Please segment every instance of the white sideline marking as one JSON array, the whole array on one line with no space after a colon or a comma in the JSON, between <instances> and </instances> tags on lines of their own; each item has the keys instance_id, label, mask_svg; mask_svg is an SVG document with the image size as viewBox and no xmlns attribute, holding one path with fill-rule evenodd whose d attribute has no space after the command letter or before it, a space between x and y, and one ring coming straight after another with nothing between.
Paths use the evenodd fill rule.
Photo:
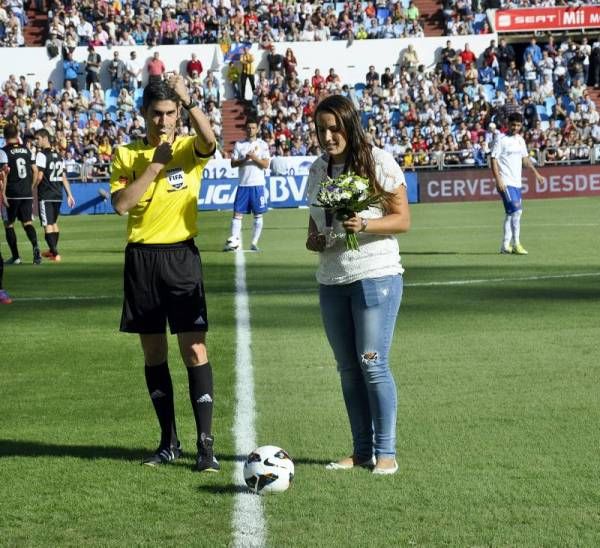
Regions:
<instances>
[{"instance_id":1,"label":"white sideline marking","mask_svg":"<svg viewBox=\"0 0 600 548\"><path fill-rule=\"evenodd\" d=\"M527 276L519 277L470 279L424 282L405 283L403 287L420 287L443 286L454 286L476 284L482 284L490 282L499 283L518 281L535 281L557 279L579 278L590 277L600 277L600 272L590 272L588 273L574 273L554 275ZM258 290L252 291L252 295L273 295L287 293L311 293L316 290L312 288L298 289L283 291Z\"/></svg>"},{"instance_id":2,"label":"white sideline marking","mask_svg":"<svg viewBox=\"0 0 600 548\"><path fill-rule=\"evenodd\" d=\"M589 272L585 273L569 273L565 274L532 276L497 278L489 278L424 282L405 283L403 287L455 286L460 285L479 284L491 282L498 283L517 281L539 281L544 280L595 277L600 276L600 272ZM121 296L110 296L106 295L94 296L70 296L39 297L13 297L13 302L52 301L66 301L104 300L116 299L120 300ZM313 288L306 289L298 289L283 291L258 290L252 291L253 295L267 294L297 293L303 293L314 292ZM236 254L236 285L237 283L237 273L238 261L243 262L244 275L243 286L246 293L246 308L247 306L247 291L245 281L245 262L243 259L243 254ZM238 255L242 255L242 260L238 259ZM248 333L248 347L250 345ZM248 452L255 448L251 447ZM237 305L237 295L236 297L236 307Z\"/></svg>"},{"instance_id":3,"label":"white sideline marking","mask_svg":"<svg viewBox=\"0 0 600 548\"><path fill-rule=\"evenodd\" d=\"M594 277L600 276L600 272L592 272L588 273L576 273L552 275L529 276L502 278L491 278L459 280L452 280L436 282L418 282L405 284L405 287L417 287L440 286L448 286L461 285L478 284L490 282L501 282L546 280L571 278Z\"/></svg>"},{"instance_id":4,"label":"white sideline marking","mask_svg":"<svg viewBox=\"0 0 600 548\"><path fill-rule=\"evenodd\" d=\"M254 391L253 366L252 367L250 317L245 268L245 254L236 252L235 257L236 270L235 275L236 346L236 405L233 429L235 444L236 455L248 455L256 446ZM261 497L248 492L239 492L235 496L232 521L233 535L233 547L238 548L263 548L266 543L266 526ZM237 487L246 487L243 472L244 462L237 460L234 469L234 482Z\"/></svg>"},{"instance_id":5,"label":"white sideline marking","mask_svg":"<svg viewBox=\"0 0 600 548\"><path fill-rule=\"evenodd\" d=\"M428 225L411 227L411 232L422 230L444 230L448 229L463 230L497 228L497 223L492 224L478 225L440 225L426 226ZM595 227L600 226L600 223L565 223L558 225L560 228L567 227ZM528 227L551 227L556 228L557 224L547 223L528 223Z\"/></svg>"}]
</instances>

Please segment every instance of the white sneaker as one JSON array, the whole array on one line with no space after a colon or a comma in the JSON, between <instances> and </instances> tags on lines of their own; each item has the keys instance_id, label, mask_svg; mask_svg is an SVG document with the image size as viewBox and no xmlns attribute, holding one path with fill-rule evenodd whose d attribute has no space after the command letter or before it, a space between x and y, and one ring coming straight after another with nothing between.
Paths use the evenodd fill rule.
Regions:
<instances>
[{"instance_id":1,"label":"white sneaker","mask_svg":"<svg viewBox=\"0 0 600 548\"><path fill-rule=\"evenodd\" d=\"M398 471L399 467L397 462L398 461L394 460L394 466L391 468L379 468L375 467L372 472L375 475L390 475L394 474Z\"/></svg>"},{"instance_id":2,"label":"white sneaker","mask_svg":"<svg viewBox=\"0 0 600 548\"><path fill-rule=\"evenodd\" d=\"M342 461L335 462L331 462L324 467L328 470L348 470L352 469L356 467L369 468L373 468L375 464L375 459L372 457L366 461L354 464L353 457L349 457L349 459L342 459L345 460L349 460L349 462L345 463Z\"/></svg>"}]
</instances>

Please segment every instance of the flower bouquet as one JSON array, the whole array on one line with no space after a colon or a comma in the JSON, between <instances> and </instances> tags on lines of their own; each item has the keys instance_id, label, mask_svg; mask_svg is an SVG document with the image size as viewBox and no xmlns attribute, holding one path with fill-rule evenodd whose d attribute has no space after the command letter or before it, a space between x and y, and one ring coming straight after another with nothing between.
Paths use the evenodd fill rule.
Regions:
<instances>
[{"instance_id":1,"label":"flower bouquet","mask_svg":"<svg viewBox=\"0 0 600 548\"><path fill-rule=\"evenodd\" d=\"M338 220L344 221L352 217L357 213L368 208L379 201L379 196L371 193L368 179L351 172L333 178L329 177L321 182L317 196L317 207L323 207L333 212ZM346 250L359 250L357 235L353 232L346 232Z\"/></svg>"}]
</instances>

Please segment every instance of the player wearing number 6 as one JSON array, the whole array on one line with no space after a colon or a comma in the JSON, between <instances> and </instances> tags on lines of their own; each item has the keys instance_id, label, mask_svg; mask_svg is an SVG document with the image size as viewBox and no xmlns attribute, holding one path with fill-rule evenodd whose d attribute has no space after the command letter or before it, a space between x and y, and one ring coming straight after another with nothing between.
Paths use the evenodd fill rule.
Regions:
<instances>
[{"instance_id":1,"label":"player wearing number 6","mask_svg":"<svg viewBox=\"0 0 600 548\"><path fill-rule=\"evenodd\" d=\"M45 233L45 238L49 249L41 254L52 261L59 262L61 257L58 251L59 229L57 222L63 198L63 187L67 196L67 202L70 208L75 207L75 201L65 174L64 163L62 159L56 151L52 149L49 132L45 129L41 129L35 132L37 149L36 162L38 172L35 184L38 190L38 197L40 221Z\"/></svg>"},{"instance_id":2,"label":"player wearing number 6","mask_svg":"<svg viewBox=\"0 0 600 548\"><path fill-rule=\"evenodd\" d=\"M17 219L21 222L24 230L33 248L33 264L41 264L41 258L35 229L32 223L32 215L33 197L32 190L37 172L37 168L33 164L32 155L28 148L21 144L17 127L8 123L4 128L5 147L0 150L0 167L6 177L6 185L4 196L5 208L3 208L3 217L7 242L11 251L11 257L4 263L10 265L18 265L22 262L20 257L14 224Z\"/></svg>"}]
</instances>

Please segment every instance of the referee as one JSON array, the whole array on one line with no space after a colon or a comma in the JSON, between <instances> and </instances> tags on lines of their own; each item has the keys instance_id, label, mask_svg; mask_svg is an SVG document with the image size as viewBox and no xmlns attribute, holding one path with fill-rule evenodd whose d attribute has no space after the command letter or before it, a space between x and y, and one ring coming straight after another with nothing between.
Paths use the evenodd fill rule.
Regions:
<instances>
[{"instance_id":1,"label":"referee","mask_svg":"<svg viewBox=\"0 0 600 548\"><path fill-rule=\"evenodd\" d=\"M173 462L182 454L176 430L173 389L167 361L168 351L166 328L167 321L172 332L177 335L180 352L188 373L189 392L197 429L197 455L196 470L216 473L220 467L213 455L213 438L211 430L213 409L213 386L212 369L208 359L205 340L208 323L199 251L193 242L197 232L197 201L203 169L215 151L216 141L208 119L190 99L183 77L173 74L167 81L151 81L144 90L142 110L146 123L147 137L117 148L113 161L111 179L112 204L119 215L128 214L127 239L124 274L124 300L120 330L139 334L144 355L146 384L161 428L160 443L156 451L142 463L152 466ZM174 137L182 108L188 111L196 136Z\"/></svg>"}]
</instances>

